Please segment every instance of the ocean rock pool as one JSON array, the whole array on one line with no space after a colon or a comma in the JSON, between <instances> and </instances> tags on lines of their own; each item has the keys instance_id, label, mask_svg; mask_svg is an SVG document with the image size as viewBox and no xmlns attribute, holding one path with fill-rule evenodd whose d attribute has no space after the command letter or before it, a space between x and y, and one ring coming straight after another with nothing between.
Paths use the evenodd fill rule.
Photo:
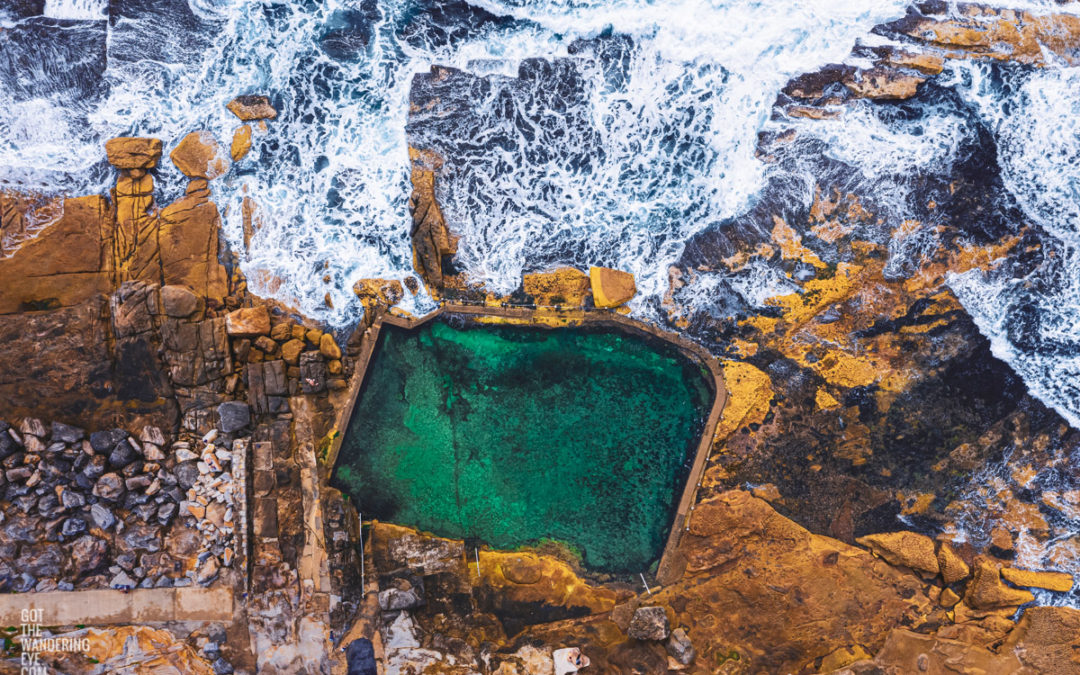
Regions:
<instances>
[{"instance_id":1,"label":"ocean rock pool","mask_svg":"<svg viewBox=\"0 0 1080 675\"><path fill-rule=\"evenodd\" d=\"M504 550L556 540L579 552L585 567L596 572L635 573L646 570L659 556L713 397L706 371L666 344L617 331L490 326L455 327L437 320L410 331L384 324L344 438L331 482L353 499L363 516L411 526L445 537L470 539Z\"/></svg>"}]
</instances>

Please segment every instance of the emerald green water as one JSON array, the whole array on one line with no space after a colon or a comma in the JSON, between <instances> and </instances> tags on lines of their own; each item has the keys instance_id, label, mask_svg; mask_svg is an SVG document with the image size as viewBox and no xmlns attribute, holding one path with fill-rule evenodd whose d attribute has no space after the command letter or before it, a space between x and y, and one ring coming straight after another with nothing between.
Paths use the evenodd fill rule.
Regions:
<instances>
[{"instance_id":1,"label":"emerald green water","mask_svg":"<svg viewBox=\"0 0 1080 675\"><path fill-rule=\"evenodd\" d=\"M445 537L478 539L496 548L511 549L549 538L568 543L581 552L586 567L600 572L642 572L659 556L712 396L700 369L671 350L622 333L495 327L459 329L435 321L413 331L384 327L338 458L332 483L349 495L365 517L413 526Z\"/></svg>"}]
</instances>

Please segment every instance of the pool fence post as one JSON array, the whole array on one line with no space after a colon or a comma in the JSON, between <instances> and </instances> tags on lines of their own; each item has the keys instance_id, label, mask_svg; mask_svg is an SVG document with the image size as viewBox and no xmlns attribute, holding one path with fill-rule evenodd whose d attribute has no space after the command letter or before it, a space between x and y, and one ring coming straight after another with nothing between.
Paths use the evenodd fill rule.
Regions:
<instances>
[{"instance_id":1,"label":"pool fence post","mask_svg":"<svg viewBox=\"0 0 1080 675\"><path fill-rule=\"evenodd\" d=\"M478 578L481 576L479 560L478 555L478 547L474 547L474 554Z\"/></svg>"},{"instance_id":2,"label":"pool fence post","mask_svg":"<svg viewBox=\"0 0 1080 675\"><path fill-rule=\"evenodd\" d=\"M362 597L366 595L365 574L364 547L363 541L362 520L362 514L358 511L359 527L360 553L361 561L361 589Z\"/></svg>"},{"instance_id":3,"label":"pool fence post","mask_svg":"<svg viewBox=\"0 0 1080 675\"><path fill-rule=\"evenodd\" d=\"M653 593L648 585L646 580L643 574L639 572L639 575L647 592L651 595Z\"/></svg>"}]
</instances>

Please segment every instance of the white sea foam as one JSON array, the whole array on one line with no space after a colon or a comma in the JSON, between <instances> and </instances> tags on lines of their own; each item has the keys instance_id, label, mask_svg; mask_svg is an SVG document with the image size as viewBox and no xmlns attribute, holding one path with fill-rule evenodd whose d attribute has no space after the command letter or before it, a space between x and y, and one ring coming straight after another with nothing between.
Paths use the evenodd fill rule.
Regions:
<instances>
[{"instance_id":1,"label":"white sea foam","mask_svg":"<svg viewBox=\"0 0 1080 675\"><path fill-rule=\"evenodd\" d=\"M44 16L52 18L75 20L104 20L108 18L108 0L46 0L44 8Z\"/></svg>"},{"instance_id":2,"label":"white sea foam","mask_svg":"<svg viewBox=\"0 0 1080 675\"><path fill-rule=\"evenodd\" d=\"M8 150L0 159L3 167L53 166L62 161L73 174L100 150L100 140L121 133L155 134L174 142L192 128L210 128L226 143L236 122L222 106L237 93L266 92L282 97L282 114L255 143L256 154L265 148L267 161L214 187L218 199L228 207L224 233L235 250L242 250L239 201L244 193L261 204L264 226L240 262L256 290L291 299L306 313L339 325L354 320L360 310L349 289L356 279L378 275L400 278L411 273L411 253L407 236L407 148L404 134L411 77L437 63L463 68L482 59L511 75L522 58L565 55L571 41L611 29L631 36L637 45L623 91L593 85L587 104L605 150L605 159L589 178L555 165L534 165L513 157L519 170L489 180L476 191L500 196L499 208L468 214L447 207L464 236L460 262L471 276L503 291L514 287L531 261L558 248L577 252L570 263L618 265L637 274L643 299L663 295L667 267L680 253L684 240L710 223L739 212L762 184L763 169L754 155L756 139L780 87L794 74L843 57L871 26L902 14L904 2L807 0L799 3L689 0L663 5L634 0L611 3L478 3L493 14L518 18L512 26L481 29L450 47L400 39L404 2L382 3L370 46L356 62L336 63L317 48L316 39L333 12L359 4L336 0L307 12L284 5L284 20L238 0L189 0L194 15L213 24L214 39L198 48L177 44L175 58L108 65L109 96L89 115L91 133L69 128L60 102L44 102L48 132ZM692 151L674 152L663 136L675 130ZM175 176L167 166L161 184L165 195L176 194ZM101 190L105 180L65 186ZM53 7L74 13L74 0ZM330 70L327 83L319 82L319 69ZM328 292L335 308L323 305ZM70 149L62 159L56 148Z\"/></svg>"}]
</instances>

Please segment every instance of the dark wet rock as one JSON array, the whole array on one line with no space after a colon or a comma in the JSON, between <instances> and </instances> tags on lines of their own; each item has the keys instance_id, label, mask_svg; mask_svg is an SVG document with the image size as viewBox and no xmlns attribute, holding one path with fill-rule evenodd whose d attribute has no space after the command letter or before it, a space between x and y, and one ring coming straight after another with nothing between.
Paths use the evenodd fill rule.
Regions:
<instances>
[{"instance_id":1,"label":"dark wet rock","mask_svg":"<svg viewBox=\"0 0 1080 675\"><path fill-rule=\"evenodd\" d=\"M64 520L61 530L61 534L66 538L70 538L85 533L87 530L87 522L81 518L73 517Z\"/></svg>"},{"instance_id":2,"label":"dark wet rock","mask_svg":"<svg viewBox=\"0 0 1080 675\"><path fill-rule=\"evenodd\" d=\"M108 545L105 540L89 535L85 535L76 540L71 548L71 571L77 578L99 569L105 562L108 551Z\"/></svg>"},{"instance_id":3,"label":"dark wet rock","mask_svg":"<svg viewBox=\"0 0 1080 675\"><path fill-rule=\"evenodd\" d=\"M196 575L196 582L204 586L210 586L219 574L220 566L219 562L216 556L210 555L199 565Z\"/></svg>"},{"instance_id":4,"label":"dark wet rock","mask_svg":"<svg viewBox=\"0 0 1080 675\"><path fill-rule=\"evenodd\" d=\"M33 469L29 466L24 465L7 470L5 473L6 480L10 483L18 483L25 482L33 473Z\"/></svg>"},{"instance_id":5,"label":"dark wet rock","mask_svg":"<svg viewBox=\"0 0 1080 675\"><path fill-rule=\"evenodd\" d=\"M99 503L93 505L90 510L92 519L97 527L103 530L109 530L116 522L116 516L104 505Z\"/></svg>"},{"instance_id":6,"label":"dark wet rock","mask_svg":"<svg viewBox=\"0 0 1080 675\"><path fill-rule=\"evenodd\" d=\"M4 459L12 455L18 451L20 447L11 436L5 428L0 431L0 460Z\"/></svg>"},{"instance_id":7,"label":"dark wet rock","mask_svg":"<svg viewBox=\"0 0 1080 675\"><path fill-rule=\"evenodd\" d=\"M196 482L200 474L197 461L193 460L177 464L174 470L174 474L178 482L178 485L185 490L191 488Z\"/></svg>"},{"instance_id":8,"label":"dark wet rock","mask_svg":"<svg viewBox=\"0 0 1080 675\"><path fill-rule=\"evenodd\" d=\"M115 473L108 473L101 476L96 483L93 490L93 494L98 497L114 503L120 501L124 496L125 490L123 481L119 475Z\"/></svg>"},{"instance_id":9,"label":"dark wet rock","mask_svg":"<svg viewBox=\"0 0 1080 675\"><path fill-rule=\"evenodd\" d=\"M234 669L232 665L222 657L218 657L213 663L212 665L215 675L229 675L233 673Z\"/></svg>"},{"instance_id":10,"label":"dark wet rock","mask_svg":"<svg viewBox=\"0 0 1080 675\"><path fill-rule=\"evenodd\" d=\"M219 429L225 433L231 433L239 431L249 425L251 421L250 407L246 403L239 401L228 401L219 405L217 409L219 417Z\"/></svg>"},{"instance_id":11,"label":"dark wet rock","mask_svg":"<svg viewBox=\"0 0 1080 675\"><path fill-rule=\"evenodd\" d=\"M178 508L177 504L173 502L166 502L158 507L156 515L157 521L162 525L168 525L176 515Z\"/></svg>"},{"instance_id":12,"label":"dark wet rock","mask_svg":"<svg viewBox=\"0 0 1080 675\"><path fill-rule=\"evenodd\" d=\"M313 351L301 353L300 358L300 384L302 391L306 394L313 394L325 391L327 374L326 365L320 353Z\"/></svg>"},{"instance_id":13,"label":"dark wet rock","mask_svg":"<svg viewBox=\"0 0 1080 675\"><path fill-rule=\"evenodd\" d=\"M139 457L136 452L125 436L125 438L117 443L109 454L108 463L113 468L120 468L126 466Z\"/></svg>"},{"instance_id":14,"label":"dark wet rock","mask_svg":"<svg viewBox=\"0 0 1080 675\"><path fill-rule=\"evenodd\" d=\"M45 518L54 515L54 511L58 509L59 505L59 501L54 493L47 493L38 499L36 506L38 513Z\"/></svg>"},{"instance_id":15,"label":"dark wet rock","mask_svg":"<svg viewBox=\"0 0 1080 675\"><path fill-rule=\"evenodd\" d=\"M60 501L65 509L76 509L81 508L86 505L86 500L85 496L75 489L66 489L61 492Z\"/></svg>"},{"instance_id":16,"label":"dark wet rock","mask_svg":"<svg viewBox=\"0 0 1080 675\"><path fill-rule=\"evenodd\" d=\"M125 480L125 484L128 490L132 492L143 490L151 484L152 480L150 477L144 474L141 474L130 477Z\"/></svg>"},{"instance_id":17,"label":"dark wet rock","mask_svg":"<svg viewBox=\"0 0 1080 675\"><path fill-rule=\"evenodd\" d=\"M22 554L14 563L15 569L38 578L45 577L55 577L60 575L67 557L63 549L60 545L52 543L41 543L31 547L24 547Z\"/></svg>"},{"instance_id":18,"label":"dark wet rock","mask_svg":"<svg viewBox=\"0 0 1080 675\"><path fill-rule=\"evenodd\" d=\"M146 504L142 504L135 507L134 512L142 521L147 522L156 517L158 510L158 504L151 502Z\"/></svg>"},{"instance_id":19,"label":"dark wet rock","mask_svg":"<svg viewBox=\"0 0 1080 675\"><path fill-rule=\"evenodd\" d=\"M110 429L112 430L100 431L91 433L89 440L92 448L96 452L104 454L109 454L116 445L121 441L127 439L127 433L121 429Z\"/></svg>"},{"instance_id":20,"label":"dark wet rock","mask_svg":"<svg viewBox=\"0 0 1080 675\"><path fill-rule=\"evenodd\" d=\"M81 472L90 479L95 480L104 474L106 468L107 460L105 455L97 455L90 456Z\"/></svg>"},{"instance_id":21,"label":"dark wet rock","mask_svg":"<svg viewBox=\"0 0 1080 675\"><path fill-rule=\"evenodd\" d=\"M669 637L670 627L666 612L663 607L655 606L641 607L636 610L629 625L628 634L631 638L642 640L659 641Z\"/></svg>"},{"instance_id":22,"label":"dark wet rock","mask_svg":"<svg viewBox=\"0 0 1080 675\"><path fill-rule=\"evenodd\" d=\"M23 572L14 578L11 587L14 592L19 593L23 593L30 592L36 584L36 578L25 572Z\"/></svg>"},{"instance_id":23,"label":"dark wet rock","mask_svg":"<svg viewBox=\"0 0 1080 675\"><path fill-rule=\"evenodd\" d=\"M139 550L151 552L156 552L161 550L161 532L159 527L155 525L145 524L135 524L127 528L118 538L124 547L128 550Z\"/></svg>"},{"instance_id":24,"label":"dark wet rock","mask_svg":"<svg viewBox=\"0 0 1080 675\"><path fill-rule=\"evenodd\" d=\"M141 460L136 460L125 466L120 470L121 475L126 478L130 478L139 474L142 472L144 464Z\"/></svg>"},{"instance_id":25,"label":"dark wet rock","mask_svg":"<svg viewBox=\"0 0 1080 675\"><path fill-rule=\"evenodd\" d=\"M412 609L424 605L424 591L422 579L418 577L395 579L392 586L380 592L378 598L380 608L384 611L394 611Z\"/></svg>"},{"instance_id":26,"label":"dark wet rock","mask_svg":"<svg viewBox=\"0 0 1080 675\"><path fill-rule=\"evenodd\" d=\"M81 428L53 421L51 424L51 440L57 443L57 441L70 444L80 442L85 436L85 431Z\"/></svg>"},{"instance_id":27,"label":"dark wet rock","mask_svg":"<svg viewBox=\"0 0 1080 675\"><path fill-rule=\"evenodd\" d=\"M694 660L696 653L688 635L683 628L677 628L670 635L665 645L668 654L682 665L688 665Z\"/></svg>"},{"instance_id":28,"label":"dark wet rock","mask_svg":"<svg viewBox=\"0 0 1080 675\"><path fill-rule=\"evenodd\" d=\"M109 588L120 589L131 589L136 587L137 582L133 579L125 572L120 572L111 579L109 583Z\"/></svg>"},{"instance_id":29,"label":"dark wet rock","mask_svg":"<svg viewBox=\"0 0 1080 675\"><path fill-rule=\"evenodd\" d=\"M82 490L89 492L94 488L94 480L90 478L83 473L75 473L74 480L75 486Z\"/></svg>"}]
</instances>

